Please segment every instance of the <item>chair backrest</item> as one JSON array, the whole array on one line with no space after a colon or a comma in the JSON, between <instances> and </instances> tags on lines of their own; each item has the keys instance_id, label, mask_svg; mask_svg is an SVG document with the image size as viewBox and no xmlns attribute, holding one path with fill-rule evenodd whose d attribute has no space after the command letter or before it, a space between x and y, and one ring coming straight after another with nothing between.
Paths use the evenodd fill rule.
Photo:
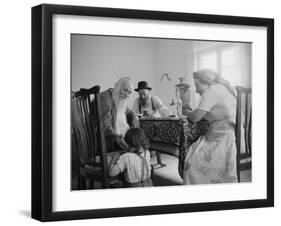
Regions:
<instances>
[{"instance_id":1,"label":"chair backrest","mask_svg":"<svg viewBox=\"0 0 281 226\"><path fill-rule=\"evenodd\" d=\"M251 158L252 151L251 148L251 138L252 134L251 131L252 111L251 88L245 88L237 86L236 88L237 92L237 96L236 117L236 126L235 133L236 137L237 155L237 175L239 183L240 181L240 171L246 168L250 168L251 166L251 161L247 161L244 165L249 165L245 168L242 164L243 159Z\"/></svg>"},{"instance_id":2,"label":"chair backrest","mask_svg":"<svg viewBox=\"0 0 281 226\"><path fill-rule=\"evenodd\" d=\"M99 86L95 86L89 89L80 89L80 91L72 93L71 111L72 119L72 138L77 150L71 150L74 152L77 159L77 163L79 167L86 165L93 166L101 166L101 169L103 178L107 178L107 168L106 147L104 135L101 119L101 113L100 88ZM99 158L99 161L96 161L97 157Z\"/></svg>"}]
</instances>

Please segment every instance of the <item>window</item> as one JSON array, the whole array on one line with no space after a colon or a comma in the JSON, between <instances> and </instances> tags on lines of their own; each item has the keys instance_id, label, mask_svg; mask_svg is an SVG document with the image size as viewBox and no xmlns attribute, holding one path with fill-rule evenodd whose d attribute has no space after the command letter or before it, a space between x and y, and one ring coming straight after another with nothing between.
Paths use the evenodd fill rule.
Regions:
<instances>
[{"instance_id":1,"label":"window","mask_svg":"<svg viewBox=\"0 0 281 226\"><path fill-rule=\"evenodd\" d=\"M202 64L201 68L207 68L211 69L215 71L217 71L217 56L216 52L208 52L204 54L203 53L200 60L201 62L201 66Z\"/></svg>"},{"instance_id":2,"label":"window","mask_svg":"<svg viewBox=\"0 0 281 226\"><path fill-rule=\"evenodd\" d=\"M221 46L218 46L210 48L207 48L203 50L199 50L197 53L197 60L198 64L197 66L199 70L204 68L208 68L218 72L221 76L229 81L232 86L236 86L239 80L238 72L237 47L232 45L225 45Z\"/></svg>"},{"instance_id":3,"label":"window","mask_svg":"<svg viewBox=\"0 0 281 226\"><path fill-rule=\"evenodd\" d=\"M235 48L231 47L233 48L229 48L221 50L221 67L219 71L222 77L228 80L231 84L232 85L237 85L237 68L236 53Z\"/></svg>"}]
</instances>

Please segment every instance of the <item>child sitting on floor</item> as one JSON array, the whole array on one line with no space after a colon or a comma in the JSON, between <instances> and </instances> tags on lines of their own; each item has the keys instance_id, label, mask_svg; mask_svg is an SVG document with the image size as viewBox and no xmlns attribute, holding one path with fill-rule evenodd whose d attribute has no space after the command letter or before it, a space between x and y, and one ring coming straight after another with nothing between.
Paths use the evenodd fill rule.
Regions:
<instances>
[{"instance_id":1,"label":"child sitting on floor","mask_svg":"<svg viewBox=\"0 0 281 226\"><path fill-rule=\"evenodd\" d=\"M116 155L114 156L109 165L108 172L110 176L116 176L120 173L124 172L124 183L125 187L148 187L153 185L151 178L150 152L148 150L149 142L145 135L143 130L139 128L133 128L129 129L125 135L125 140L129 147L128 151L120 156Z\"/></svg>"}]
</instances>

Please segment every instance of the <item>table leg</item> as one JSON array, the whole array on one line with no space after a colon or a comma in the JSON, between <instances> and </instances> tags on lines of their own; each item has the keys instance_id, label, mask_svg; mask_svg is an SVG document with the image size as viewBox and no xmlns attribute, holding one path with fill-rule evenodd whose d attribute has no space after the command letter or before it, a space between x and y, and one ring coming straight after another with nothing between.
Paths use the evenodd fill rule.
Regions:
<instances>
[{"instance_id":1,"label":"table leg","mask_svg":"<svg viewBox=\"0 0 281 226\"><path fill-rule=\"evenodd\" d=\"M163 163L161 158L161 154L157 151L156 150L157 164L158 164L161 166L159 167L163 167L167 165Z\"/></svg>"}]
</instances>

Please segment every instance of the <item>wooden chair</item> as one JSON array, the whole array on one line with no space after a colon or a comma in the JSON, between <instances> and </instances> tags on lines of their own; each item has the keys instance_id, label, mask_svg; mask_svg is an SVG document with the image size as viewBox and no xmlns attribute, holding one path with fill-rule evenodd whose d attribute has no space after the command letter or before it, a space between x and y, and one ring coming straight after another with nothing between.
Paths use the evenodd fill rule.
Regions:
<instances>
[{"instance_id":1,"label":"wooden chair","mask_svg":"<svg viewBox=\"0 0 281 226\"><path fill-rule=\"evenodd\" d=\"M236 158L237 166L237 174L238 182L240 182L240 172L246 170L251 169L252 165L252 161L251 159L252 155L251 148L251 135L252 137L251 123L252 119L251 114L252 109L251 104L251 88L245 88L237 86L236 88L237 92L237 96L236 119L236 126L235 133L236 137L237 155L237 160Z\"/></svg>"},{"instance_id":2,"label":"wooden chair","mask_svg":"<svg viewBox=\"0 0 281 226\"><path fill-rule=\"evenodd\" d=\"M91 189L95 188L95 183L97 180L101 184L101 188L109 188L111 184L117 181L117 178L108 178L107 167L107 159L106 146L102 123L101 122L101 104L99 90L100 92L100 86L95 86L89 89L81 89L78 92L72 93L71 111L72 117L72 180L76 173L77 180L77 190L86 189ZM73 189L76 186L72 186ZM93 99L91 100L92 95Z\"/></svg>"}]
</instances>

